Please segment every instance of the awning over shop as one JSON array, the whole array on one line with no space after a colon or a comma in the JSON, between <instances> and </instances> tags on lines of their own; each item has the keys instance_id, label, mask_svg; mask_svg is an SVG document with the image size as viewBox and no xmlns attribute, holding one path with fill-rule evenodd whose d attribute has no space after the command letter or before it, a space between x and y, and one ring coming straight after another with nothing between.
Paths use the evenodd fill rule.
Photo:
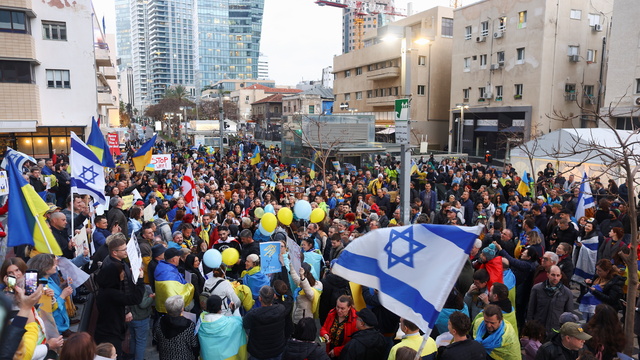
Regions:
<instances>
[{"instance_id":1,"label":"awning over shop","mask_svg":"<svg viewBox=\"0 0 640 360\"><path fill-rule=\"evenodd\" d=\"M395 133L395 128L390 127L376 132L376 134L391 134Z\"/></svg>"},{"instance_id":2,"label":"awning over shop","mask_svg":"<svg viewBox=\"0 0 640 360\"><path fill-rule=\"evenodd\" d=\"M475 128L475 132L498 132L498 127L496 126L477 126L479 127Z\"/></svg>"},{"instance_id":3,"label":"awning over shop","mask_svg":"<svg viewBox=\"0 0 640 360\"><path fill-rule=\"evenodd\" d=\"M0 122L0 133L10 133L17 132L15 133L28 132L36 132L37 122L36 120L17 120L15 121L5 120Z\"/></svg>"},{"instance_id":4,"label":"awning over shop","mask_svg":"<svg viewBox=\"0 0 640 360\"><path fill-rule=\"evenodd\" d=\"M522 126L511 126L504 129L500 130L500 132L518 133L524 133L524 127Z\"/></svg>"}]
</instances>

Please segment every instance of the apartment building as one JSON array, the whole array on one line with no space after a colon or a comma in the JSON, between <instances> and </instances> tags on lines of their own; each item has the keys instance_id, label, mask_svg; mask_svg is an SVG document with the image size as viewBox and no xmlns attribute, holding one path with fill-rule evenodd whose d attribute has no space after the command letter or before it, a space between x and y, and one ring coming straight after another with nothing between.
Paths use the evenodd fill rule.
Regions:
<instances>
[{"instance_id":1,"label":"apartment building","mask_svg":"<svg viewBox=\"0 0 640 360\"><path fill-rule=\"evenodd\" d=\"M601 78L604 74L606 48L605 37L608 31L613 7L613 0L571 1L533 0L522 1L500 0L486 0L454 10L451 92L452 115L450 120L449 145L452 149L478 156L490 151L494 156L503 157L511 140L550 132L562 128L596 126L592 114L603 98ZM462 138L461 147L456 139Z\"/></svg>"},{"instance_id":2,"label":"apartment building","mask_svg":"<svg viewBox=\"0 0 640 360\"><path fill-rule=\"evenodd\" d=\"M5 0L0 3L0 82L0 148L3 152L7 145L37 157L47 157L54 150L69 150L69 135L71 130L82 137L88 134L87 126L91 125L91 117L100 114L100 107L100 95L97 91L99 71L106 81L115 74L108 45L95 31L92 5L90 0L83 0L72 2L49 2L26 0Z\"/></svg>"},{"instance_id":3,"label":"apartment building","mask_svg":"<svg viewBox=\"0 0 640 360\"><path fill-rule=\"evenodd\" d=\"M335 97L334 113L353 113L374 115L376 126L379 130L393 125L395 121L394 105L396 99L411 98L411 142L416 143L426 136L430 148L441 149L446 145L450 105L449 101L451 76L451 51L453 44L453 9L445 7L436 7L395 22L376 30L365 48L334 57L333 69L334 77L333 85Z\"/></svg>"},{"instance_id":4,"label":"apartment building","mask_svg":"<svg viewBox=\"0 0 640 360\"><path fill-rule=\"evenodd\" d=\"M617 129L634 130L640 128L640 54L637 50L639 44L640 34L636 24L640 14L640 7L635 0L615 0L613 14L613 21L608 42L609 52L606 81L606 94L600 108L601 117L609 118L610 124Z\"/></svg>"}]
</instances>

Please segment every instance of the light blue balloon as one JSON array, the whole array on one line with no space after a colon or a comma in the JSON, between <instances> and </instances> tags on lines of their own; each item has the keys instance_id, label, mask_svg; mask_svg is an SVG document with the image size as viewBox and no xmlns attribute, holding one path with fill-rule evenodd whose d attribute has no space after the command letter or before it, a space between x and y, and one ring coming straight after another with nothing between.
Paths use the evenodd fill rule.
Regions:
<instances>
[{"instance_id":1,"label":"light blue balloon","mask_svg":"<svg viewBox=\"0 0 640 360\"><path fill-rule=\"evenodd\" d=\"M267 232L262 226L262 224L259 224L258 230L261 231L259 232L265 236L269 236L273 234L275 230L271 232Z\"/></svg>"},{"instance_id":2,"label":"light blue balloon","mask_svg":"<svg viewBox=\"0 0 640 360\"><path fill-rule=\"evenodd\" d=\"M219 268L222 262L222 255L218 250L214 249L210 249L205 252L205 253L203 257L204 264L210 268Z\"/></svg>"},{"instance_id":3,"label":"light blue balloon","mask_svg":"<svg viewBox=\"0 0 640 360\"><path fill-rule=\"evenodd\" d=\"M274 208L272 204L269 204L264 207L264 208L265 213L271 213L275 215L276 213Z\"/></svg>"},{"instance_id":4,"label":"light blue balloon","mask_svg":"<svg viewBox=\"0 0 640 360\"><path fill-rule=\"evenodd\" d=\"M311 206L309 202L305 200L297 200L294 206L294 213L298 219L309 220L312 210Z\"/></svg>"}]
</instances>

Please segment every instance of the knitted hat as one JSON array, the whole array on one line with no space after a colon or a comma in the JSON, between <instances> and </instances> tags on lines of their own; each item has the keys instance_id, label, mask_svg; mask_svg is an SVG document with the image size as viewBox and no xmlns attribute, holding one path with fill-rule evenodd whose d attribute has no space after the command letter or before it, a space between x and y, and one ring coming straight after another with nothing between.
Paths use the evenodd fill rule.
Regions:
<instances>
[{"instance_id":1,"label":"knitted hat","mask_svg":"<svg viewBox=\"0 0 640 360\"><path fill-rule=\"evenodd\" d=\"M496 255L496 249L494 244L490 244L490 245L483 249L482 252L487 260L488 261L492 260Z\"/></svg>"}]
</instances>

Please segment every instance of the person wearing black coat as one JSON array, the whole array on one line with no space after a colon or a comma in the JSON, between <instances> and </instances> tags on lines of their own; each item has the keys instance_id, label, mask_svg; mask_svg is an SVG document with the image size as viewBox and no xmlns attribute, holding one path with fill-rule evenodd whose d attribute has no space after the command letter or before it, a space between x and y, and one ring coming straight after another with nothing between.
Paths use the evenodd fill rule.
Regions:
<instances>
[{"instance_id":1,"label":"person wearing black coat","mask_svg":"<svg viewBox=\"0 0 640 360\"><path fill-rule=\"evenodd\" d=\"M323 286L323 290L319 302L319 315L320 323L323 324L331 310L335 307L337 299L342 295L351 295L349 281L339 276L329 272L321 281Z\"/></svg>"},{"instance_id":2,"label":"person wearing black coat","mask_svg":"<svg viewBox=\"0 0 640 360\"><path fill-rule=\"evenodd\" d=\"M317 328L315 324L315 320L311 318L302 318L296 325L292 338L288 340L285 350L282 357L282 360L298 360L302 359L313 360L329 360L325 347L315 342L317 332Z\"/></svg>"},{"instance_id":3,"label":"person wearing black coat","mask_svg":"<svg viewBox=\"0 0 640 360\"><path fill-rule=\"evenodd\" d=\"M385 338L389 346L389 350L394 344L394 339L399 326L400 317L383 306L380 302L377 290L374 290L364 286L362 286L362 296L367 306L370 307L377 320L377 327Z\"/></svg>"},{"instance_id":4,"label":"person wearing black coat","mask_svg":"<svg viewBox=\"0 0 640 360\"><path fill-rule=\"evenodd\" d=\"M285 318L292 312L283 305L274 303L275 293L273 288L269 286L264 286L260 289L259 296L261 307L251 309L243 318L243 327L247 330L248 334L247 350L250 355L257 359L267 359L281 356L285 349L286 341L284 336L285 326Z\"/></svg>"},{"instance_id":5,"label":"person wearing black coat","mask_svg":"<svg viewBox=\"0 0 640 360\"><path fill-rule=\"evenodd\" d=\"M145 290L145 285L143 280L144 274L142 270L136 284L132 288L130 281L124 281L125 277L125 270L122 264L118 262L112 262L100 270L101 275L100 288L97 298L97 308L99 311L94 338L97 343L109 342L113 344L119 357L123 356L122 347L122 343L125 338L126 327L125 312L125 307L129 305L137 305L142 301Z\"/></svg>"},{"instance_id":6,"label":"person wearing black coat","mask_svg":"<svg viewBox=\"0 0 640 360\"><path fill-rule=\"evenodd\" d=\"M538 264L538 256L535 250L528 248L522 250L521 259L516 259L510 255L503 249L498 246L499 251L497 255L501 256L509 261L509 267L516 278L516 302L515 306L516 310L516 320L521 327L524 323L527 311L527 307L533 282L533 276Z\"/></svg>"},{"instance_id":7,"label":"person wearing black coat","mask_svg":"<svg viewBox=\"0 0 640 360\"><path fill-rule=\"evenodd\" d=\"M369 308L364 308L357 313L356 328L359 330L352 334L351 339L344 347L340 355L340 360L356 360L360 359L375 360L383 360L387 358L389 348L387 345L387 341L381 333L374 328L379 324L376 316Z\"/></svg>"}]
</instances>

